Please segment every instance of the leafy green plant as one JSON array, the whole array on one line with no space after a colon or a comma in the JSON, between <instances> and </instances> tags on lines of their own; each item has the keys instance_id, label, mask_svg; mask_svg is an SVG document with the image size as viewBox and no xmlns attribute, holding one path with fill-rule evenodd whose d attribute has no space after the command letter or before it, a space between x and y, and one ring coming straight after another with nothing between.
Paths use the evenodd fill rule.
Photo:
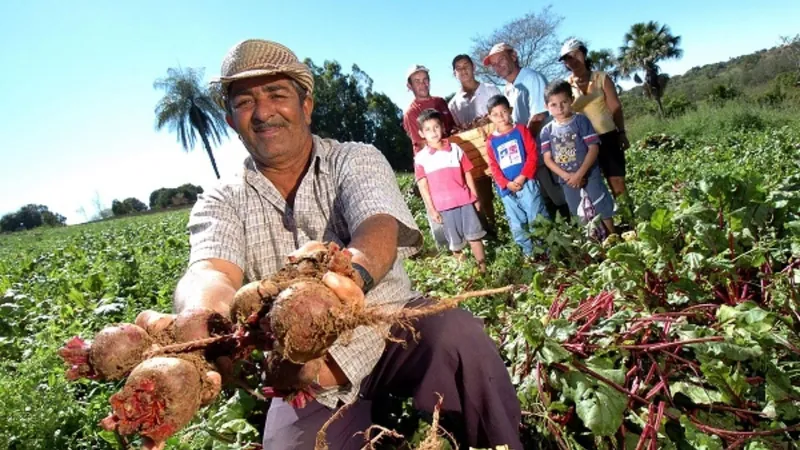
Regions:
<instances>
[{"instance_id":1,"label":"leafy green plant","mask_svg":"<svg viewBox=\"0 0 800 450\"><path fill-rule=\"evenodd\" d=\"M425 251L404 263L416 290L442 296L510 284L525 287L515 293L468 300L463 306L482 318L508 367L524 412L522 434L526 448L636 448L638 444L659 448L783 448L800 438L800 336L800 126L778 113L754 108L764 127L740 127L734 120L740 99L718 109L702 108L662 124L666 138L651 138L628 149L628 186L636 208L636 227L622 238L598 242L586 238L586 229L562 220L538 223L531 232L540 249L534 258L525 258L510 238L498 199L498 240L487 241L488 272L481 276L472 261L460 262L432 245L422 204L407 173L397 179L425 239ZM31 230L0 237L0 448L120 449L119 440L96 425L108 412L108 396L120 387L86 380L68 384L56 349L75 334L91 335L108 323L130 321L143 309L170 311L173 290L186 265L189 247L185 229L189 211L183 210L78 226ZM203 410L193 423L167 443L168 448L236 449L260 441L267 403L245 387L228 387L219 401ZM395 398L380 422L411 438L421 419L404 400ZM248 368L246 380L256 376L258 367Z\"/></svg>"}]
</instances>

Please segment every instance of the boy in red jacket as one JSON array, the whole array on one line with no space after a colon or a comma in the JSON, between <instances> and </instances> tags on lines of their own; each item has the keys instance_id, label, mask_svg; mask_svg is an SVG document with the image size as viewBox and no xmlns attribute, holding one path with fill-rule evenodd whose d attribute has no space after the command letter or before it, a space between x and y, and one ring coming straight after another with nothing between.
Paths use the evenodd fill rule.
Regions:
<instances>
[{"instance_id":1,"label":"boy in red jacket","mask_svg":"<svg viewBox=\"0 0 800 450\"><path fill-rule=\"evenodd\" d=\"M511 108L506 96L498 95L491 98L488 103L489 116L496 129L487 139L486 144L490 168L505 210L509 225L514 239L526 255L533 256L533 244L527 227L532 226L538 216L542 215L549 219L535 176L538 158L538 151L533 137L525 124L513 124Z\"/></svg>"}]
</instances>

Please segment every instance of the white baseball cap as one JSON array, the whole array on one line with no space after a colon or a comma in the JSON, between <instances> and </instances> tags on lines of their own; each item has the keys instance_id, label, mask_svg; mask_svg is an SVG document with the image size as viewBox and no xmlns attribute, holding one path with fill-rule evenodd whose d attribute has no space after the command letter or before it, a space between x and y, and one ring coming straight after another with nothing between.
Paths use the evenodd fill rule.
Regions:
<instances>
[{"instance_id":1,"label":"white baseball cap","mask_svg":"<svg viewBox=\"0 0 800 450\"><path fill-rule=\"evenodd\" d=\"M514 51L514 48L505 42L501 42L494 45L491 49L489 53L483 60L483 65L489 65L490 56L507 51Z\"/></svg>"},{"instance_id":2,"label":"white baseball cap","mask_svg":"<svg viewBox=\"0 0 800 450\"><path fill-rule=\"evenodd\" d=\"M425 71L423 72L429 73L429 69L427 68L423 65L413 64L408 70L406 76L406 80L407 80L415 73L421 71Z\"/></svg>"},{"instance_id":3,"label":"white baseball cap","mask_svg":"<svg viewBox=\"0 0 800 450\"><path fill-rule=\"evenodd\" d=\"M563 44L561 48L559 60L561 60L569 53L582 47L586 48L586 45L582 41L572 38L574 39L569 39Z\"/></svg>"}]
</instances>

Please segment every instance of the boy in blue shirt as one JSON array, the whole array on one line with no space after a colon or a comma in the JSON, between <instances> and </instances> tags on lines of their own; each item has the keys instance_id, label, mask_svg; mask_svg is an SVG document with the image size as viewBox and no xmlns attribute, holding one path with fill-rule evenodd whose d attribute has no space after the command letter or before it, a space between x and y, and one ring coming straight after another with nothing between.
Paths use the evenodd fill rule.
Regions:
<instances>
[{"instance_id":1,"label":"boy in blue shirt","mask_svg":"<svg viewBox=\"0 0 800 450\"><path fill-rule=\"evenodd\" d=\"M508 99L502 95L496 95L488 101L489 118L495 126L495 131L487 137L486 146L489 166L505 209L510 229L515 240L527 256L533 255L533 244L526 228L532 225L539 215L549 218L535 175L537 167L538 155L535 140L525 124L513 124L512 119L512 112Z\"/></svg>"},{"instance_id":2,"label":"boy in blue shirt","mask_svg":"<svg viewBox=\"0 0 800 450\"><path fill-rule=\"evenodd\" d=\"M614 233L613 217L614 213L614 203L601 175L597 160L600 140L588 118L583 115L573 113L571 107L573 100L572 88L568 82L562 80L551 83L545 91L545 101L553 120L543 127L540 136L543 156L546 165L555 174L559 176L567 202L572 213L577 211L581 202L581 190L585 190L597 213L602 217L602 221L609 233Z\"/></svg>"}]
</instances>

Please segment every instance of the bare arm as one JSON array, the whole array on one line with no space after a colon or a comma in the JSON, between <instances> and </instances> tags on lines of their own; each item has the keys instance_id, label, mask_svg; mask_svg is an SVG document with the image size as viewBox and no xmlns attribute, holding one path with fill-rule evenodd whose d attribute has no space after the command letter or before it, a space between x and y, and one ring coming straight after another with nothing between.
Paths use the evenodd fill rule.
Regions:
<instances>
[{"instance_id":1,"label":"bare arm","mask_svg":"<svg viewBox=\"0 0 800 450\"><path fill-rule=\"evenodd\" d=\"M566 180L571 174L562 169L558 164L556 164L552 158L552 155L550 151L548 151L543 154L544 158L545 165L554 173L562 179Z\"/></svg>"},{"instance_id":2,"label":"bare arm","mask_svg":"<svg viewBox=\"0 0 800 450\"><path fill-rule=\"evenodd\" d=\"M599 144L589 144L588 147L588 151L586 156L581 166L577 172L582 177L586 175L596 160L599 152Z\"/></svg>"},{"instance_id":3,"label":"bare arm","mask_svg":"<svg viewBox=\"0 0 800 450\"><path fill-rule=\"evenodd\" d=\"M421 178L418 182L418 187L422 198L428 212L430 213L437 212L433 204L429 189L428 184L427 178Z\"/></svg>"},{"instance_id":4,"label":"bare arm","mask_svg":"<svg viewBox=\"0 0 800 450\"><path fill-rule=\"evenodd\" d=\"M480 204L479 195L478 195L473 176L472 177L471 171L465 171L465 180L468 187L471 193L475 196L476 200L475 200L474 204L477 210L480 210Z\"/></svg>"},{"instance_id":5,"label":"bare arm","mask_svg":"<svg viewBox=\"0 0 800 450\"><path fill-rule=\"evenodd\" d=\"M477 197L478 195L473 176L472 175L470 171L465 171L465 180L468 187L471 193Z\"/></svg>"},{"instance_id":6,"label":"bare arm","mask_svg":"<svg viewBox=\"0 0 800 450\"><path fill-rule=\"evenodd\" d=\"M606 76L603 86L606 104L612 114L615 125L620 132L624 134L625 128L624 116L621 101L620 101L614 84L608 76Z\"/></svg>"},{"instance_id":7,"label":"bare arm","mask_svg":"<svg viewBox=\"0 0 800 450\"><path fill-rule=\"evenodd\" d=\"M192 264L177 285L174 295L173 309L176 314L186 309L203 307L211 309L227 317L230 317L230 309L235 294L242 285L243 281L243 271L236 265L228 261L220 259L207 259Z\"/></svg>"},{"instance_id":8,"label":"bare arm","mask_svg":"<svg viewBox=\"0 0 800 450\"><path fill-rule=\"evenodd\" d=\"M397 245L386 245L397 242L399 230L399 224L393 216L386 214L379 214L364 220L356 229L348 248L353 254L352 262L359 264L366 269L377 285L391 268L397 256Z\"/></svg>"}]
</instances>

